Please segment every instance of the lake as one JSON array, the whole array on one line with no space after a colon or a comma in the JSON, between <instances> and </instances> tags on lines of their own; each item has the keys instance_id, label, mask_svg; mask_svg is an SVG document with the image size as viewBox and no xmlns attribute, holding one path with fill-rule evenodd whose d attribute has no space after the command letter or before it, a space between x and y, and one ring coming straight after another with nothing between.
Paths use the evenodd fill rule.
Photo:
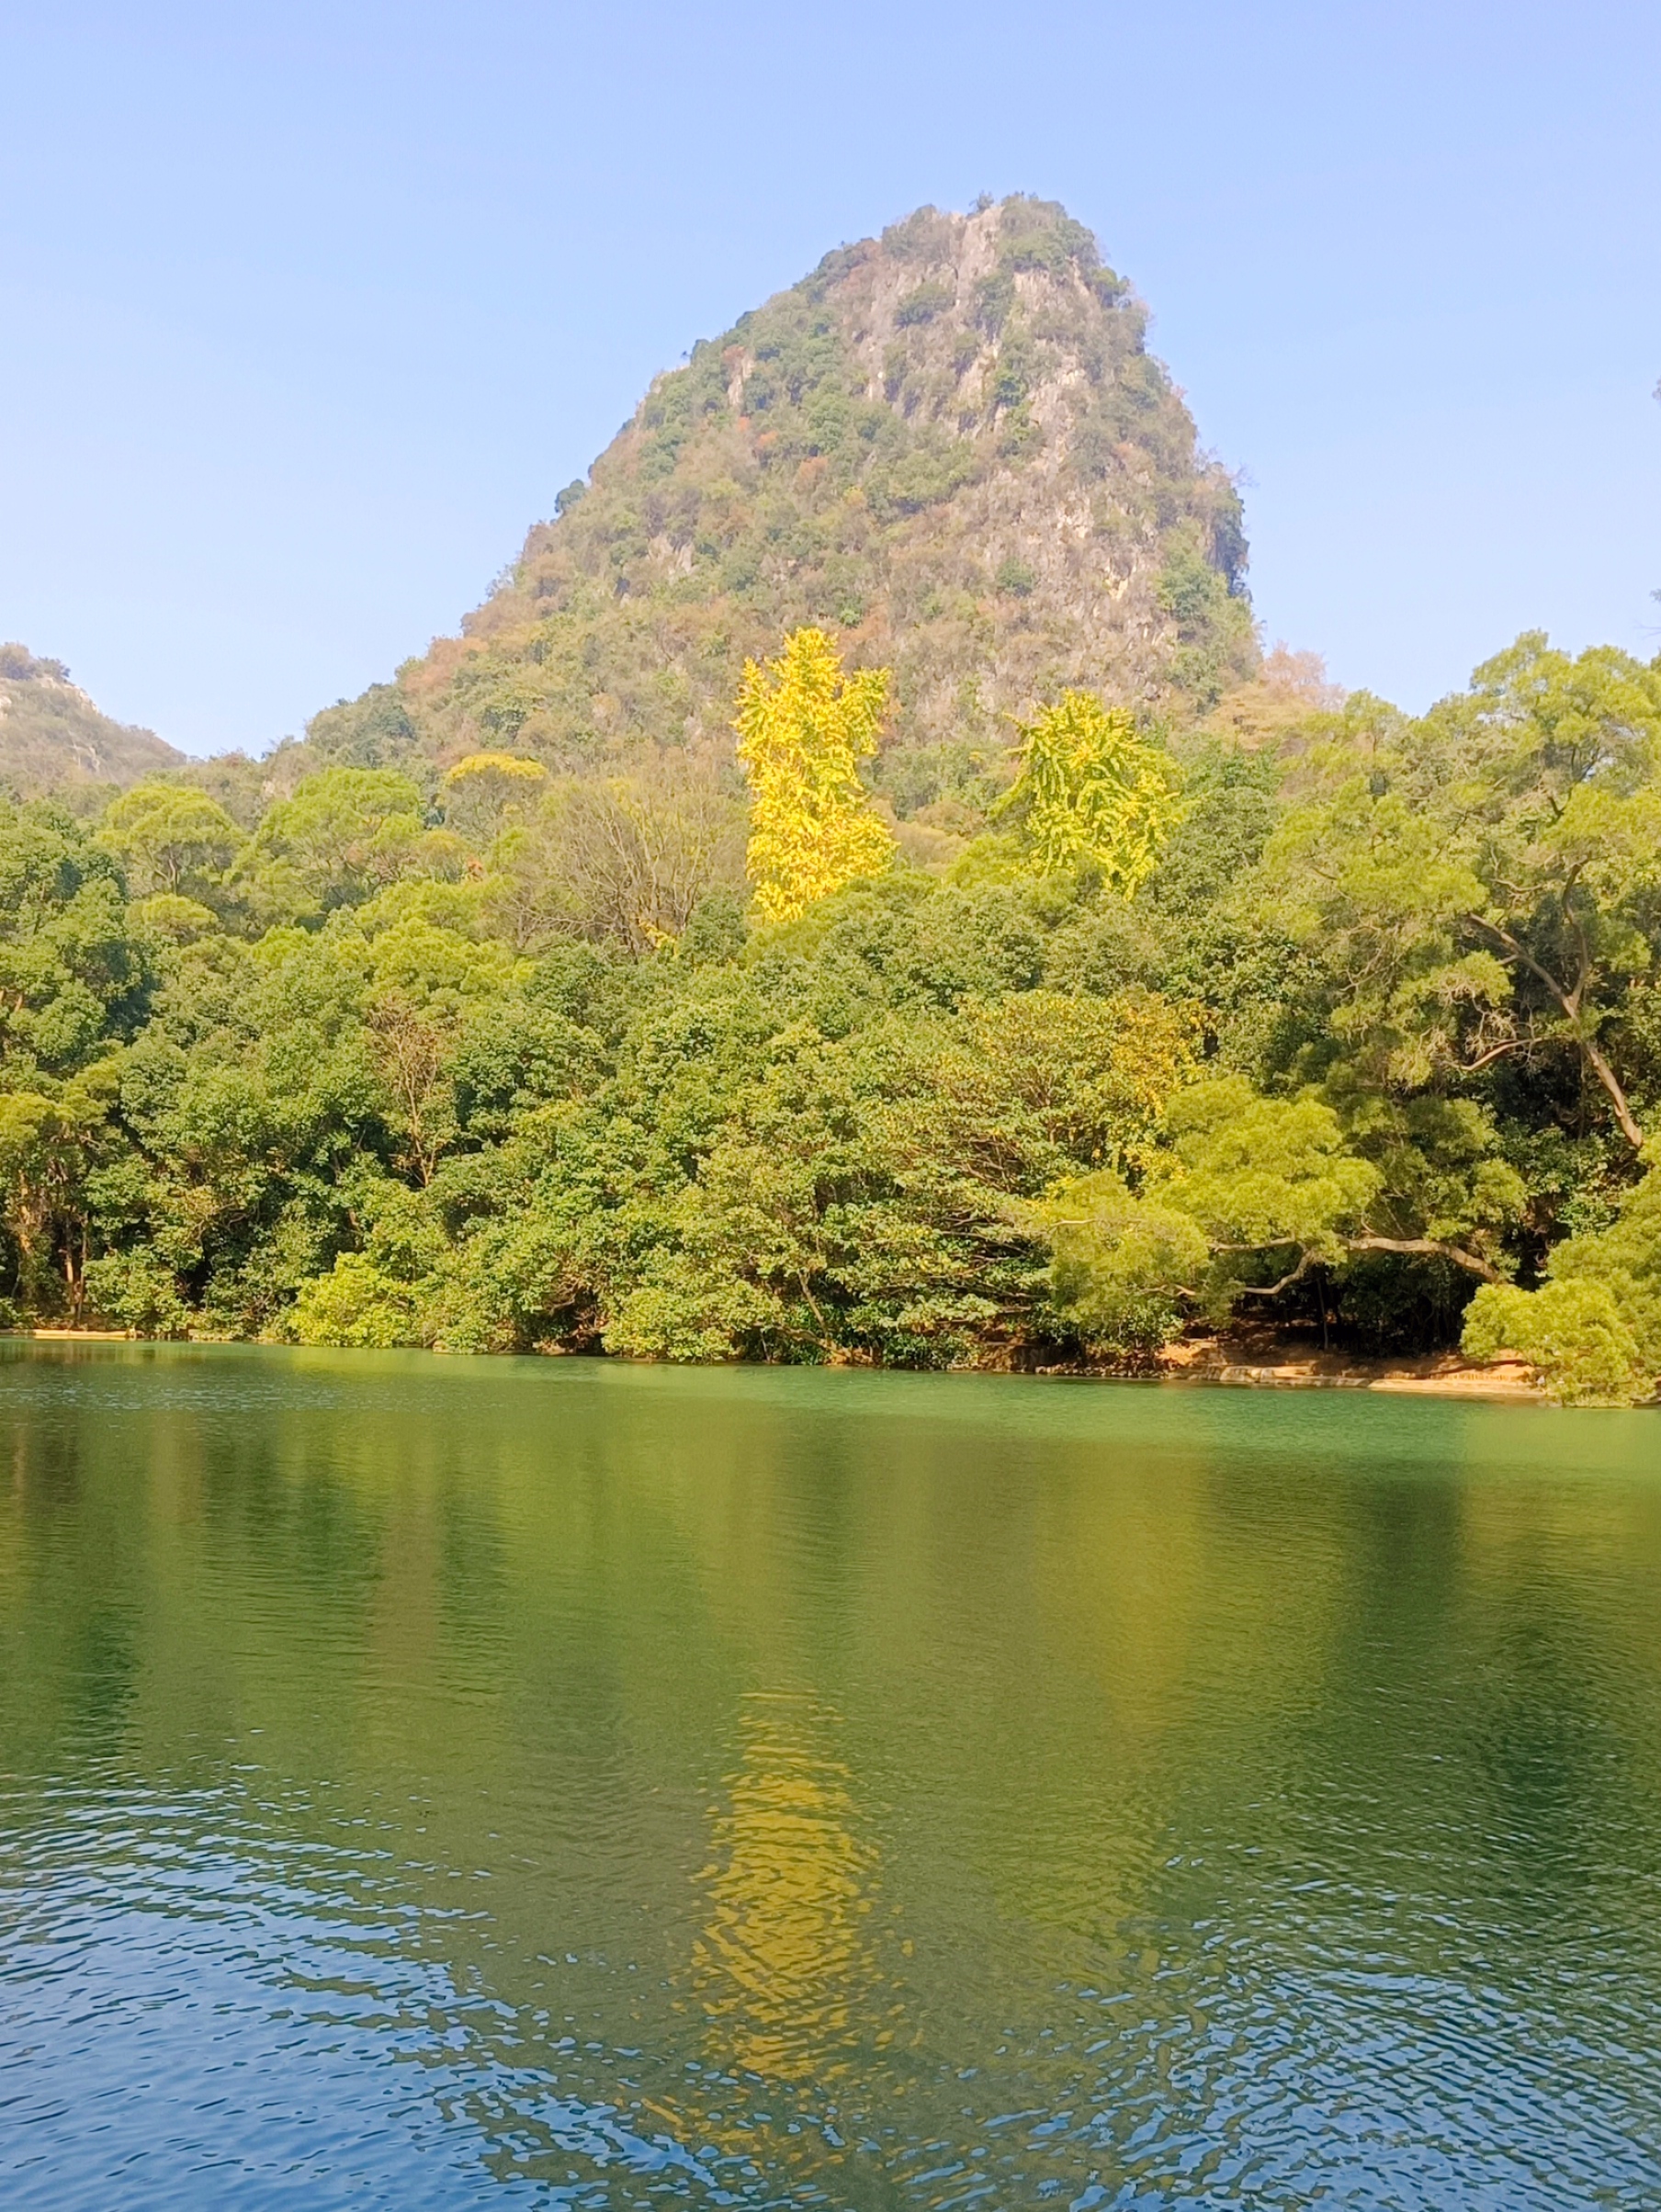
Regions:
<instances>
[{"instance_id":1,"label":"lake","mask_svg":"<svg viewBox=\"0 0 1661 2212\"><path fill-rule=\"evenodd\" d=\"M1366 1396L781 1370L674 1371L586 1361L12 1342L0 1351L0 2201L9 2207L839 2206L1645 2207L1661 2205L1661 1423L1655 1417Z\"/></svg>"}]
</instances>

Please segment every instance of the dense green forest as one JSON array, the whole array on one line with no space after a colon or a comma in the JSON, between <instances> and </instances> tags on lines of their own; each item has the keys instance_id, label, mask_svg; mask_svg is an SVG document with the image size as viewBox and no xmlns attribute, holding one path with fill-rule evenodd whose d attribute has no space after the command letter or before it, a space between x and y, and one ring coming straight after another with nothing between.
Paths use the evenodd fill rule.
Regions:
<instances>
[{"instance_id":1,"label":"dense green forest","mask_svg":"<svg viewBox=\"0 0 1661 2212\"><path fill-rule=\"evenodd\" d=\"M319 769L246 831L207 792L175 778L138 784L89 824L42 800L0 811L0 1150L9 1316L320 1342L957 1364L1137 1359L1184 1328L1249 1310L1325 1324L1362 1348L1454 1340L1463 1317L1477 1349L1508 1343L1539 1360L1567 1395L1642 1396L1661 1372L1661 1182L1643 1153L1661 1100L1661 669L1602 649L1572 660L1527 638L1418 721L1362 695L1323 708L1288 684L1272 743L1220 717L1171 735L1072 694L1024 728L982 830L946 867L919 868L887 834L843 883L785 920L760 920L743 873L758 796L682 769L564 780L514 754L470 755L428 789L396 769Z\"/></svg>"},{"instance_id":2,"label":"dense green forest","mask_svg":"<svg viewBox=\"0 0 1661 2212\"><path fill-rule=\"evenodd\" d=\"M1661 664L1523 638L1422 718L1327 690L1305 660L1259 655L1235 489L1203 455L1128 290L1058 208L1014 199L960 219L929 211L838 255L664 378L465 629L266 758L63 774L57 795L0 802L0 1319L304 1342L979 1366L1147 1362L1177 1336L1255 1316L1368 1352L1443 1346L1521 1352L1565 1398L1638 1400L1661 1381L1661 1180L1644 1146L1661 1109Z\"/></svg>"}]
</instances>

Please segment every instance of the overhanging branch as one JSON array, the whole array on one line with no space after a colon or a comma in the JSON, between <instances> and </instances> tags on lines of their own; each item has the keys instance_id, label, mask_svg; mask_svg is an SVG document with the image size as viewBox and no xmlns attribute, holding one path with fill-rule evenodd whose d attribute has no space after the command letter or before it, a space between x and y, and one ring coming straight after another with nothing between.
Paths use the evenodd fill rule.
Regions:
<instances>
[{"instance_id":1,"label":"overhanging branch","mask_svg":"<svg viewBox=\"0 0 1661 2212\"><path fill-rule=\"evenodd\" d=\"M1380 1252L1404 1256L1443 1258L1485 1282L1496 1283L1503 1280L1492 1265L1479 1255L1456 1245L1432 1238L1395 1238L1373 1235L1341 1236L1340 1241L1348 1253ZM1293 1286L1327 1256L1317 1247L1304 1248L1295 1265L1275 1282L1267 1286L1238 1285L1237 1295L1273 1298ZM1272 1246L1227 1246L1213 1247L1220 1252L1270 1251L1278 1247Z\"/></svg>"},{"instance_id":2,"label":"overhanging branch","mask_svg":"<svg viewBox=\"0 0 1661 2212\"><path fill-rule=\"evenodd\" d=\"M1457 1246L1429 1238L1399 1239L1373 1236L1344 1238L1347 1249L1353 1251L1377 1251L1417 1257L1439 1257L1446 1259L1486 1282L1496 1283L1502 1280L1495 1269L1479 1256Z\"/></svg>"},{"instance_id":3,"label":"overhanging branch","mask_svg":"<svg viewBox=\"0 0 1661 2212\"><path fill-rule=\"evenodd\" d=\"M1312 1250L1305 1250L1293 1269L1273 1284L1267 1286L1239 1286L1237 1295L1271 1298L1278 1295L1300 1281L1317 1261L1321 1255Z\"/></svg>"},{"instance_id":4,"label":"overhanging branch","mask_svg":"<svg viewBox=\"0 0 1661 2212\"><path fill-rule=\"evenodd\" d=\"M1580 981L1571 992L1537 960L1513 934L1479 914L1471 911L1466 917L1467 923L1486 933L1504 949L1505 955L1531 973L1548 991L1572 1026L1576 1044L1609 1098L1622 1134L1635 1151L1642 1151L1645 1140L1615 1072L1585 1026L1580 1009L1590 973L1584 966Z\"/></svg>"}]
</instances>

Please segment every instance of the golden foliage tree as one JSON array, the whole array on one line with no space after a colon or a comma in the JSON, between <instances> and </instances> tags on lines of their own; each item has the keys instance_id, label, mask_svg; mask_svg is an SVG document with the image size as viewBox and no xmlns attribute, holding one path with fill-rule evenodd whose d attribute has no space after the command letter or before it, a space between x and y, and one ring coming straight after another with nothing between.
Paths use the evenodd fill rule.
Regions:
<instances>
[{"instance_id":1,"label":"golden foliage tree","mask_svg":"<svg viewBox=\"0 0 1661 2212\"><path fill-rule=\"evenodd\" d=\"M891 832L875 812L860 779L859 762L874 754L887 700L888 672L880 670L843 673L836 648L824 631L806 626L788 635L779 658L763 665L747 661L734 728L753 801L746 863L760 914L771 922L794 920L810 905L856 880L879 875L889 865L895 847Z\"/></svg>"},{"instance_id":2,"label":"golden foliage tree","mask_svg":"<svg viewBox=\"0 0 1661 2212\"><path fill-rule=\"evenodd\" d=\"M1020 774L995 811L1019 824L1034 865L1045 875L1092 865L1113 889L1128 897L1154 873L1166 838L1182 816L1178 768L1162 746L1140 735L1128 710L1107 707L1091 693L1070 689L1032 723L1023 726Z\"/></svg>"},{"instance_id":3,"label":"golden foliage tree","mask_svg":"<svg viewBox=\"0 0 1661 2212\"><path fill-rule=\"evenodd\" d=\"M501 827L505 817L535 802L548 786L548 773L539 762L496 750L470 753L449 768L443 780L446 818L455 829L486 842Z\"/></svg>"}]
</instances>

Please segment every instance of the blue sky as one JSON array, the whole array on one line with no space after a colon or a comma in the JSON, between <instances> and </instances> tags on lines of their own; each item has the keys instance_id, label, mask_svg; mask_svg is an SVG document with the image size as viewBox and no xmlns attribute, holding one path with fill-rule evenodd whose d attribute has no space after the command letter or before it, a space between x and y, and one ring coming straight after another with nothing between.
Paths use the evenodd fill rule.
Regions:
<instances>
[{"instance_id":1,"label":"blue sky","mask_svg":"<svg viewBox=\"0 0 1661 2212\"><path fill-rule=\"evenodd\" d=\"M88 6L12 0L0 19L0 633L62 658L105 707L196 750L266 746L451 628L632 409L650 376L819 259L915 207L1021 188L1064 200L1153 307L1155 344L1190 396L1204 441L1245 478L1255 600L1267 637L1324 652L1335 678L1421 707L1524 626L1655 652L1661 638L1661 6L1647 5L1111 5L564 7L479 0L465 5Z\"/></svg>"}]
</instances>

